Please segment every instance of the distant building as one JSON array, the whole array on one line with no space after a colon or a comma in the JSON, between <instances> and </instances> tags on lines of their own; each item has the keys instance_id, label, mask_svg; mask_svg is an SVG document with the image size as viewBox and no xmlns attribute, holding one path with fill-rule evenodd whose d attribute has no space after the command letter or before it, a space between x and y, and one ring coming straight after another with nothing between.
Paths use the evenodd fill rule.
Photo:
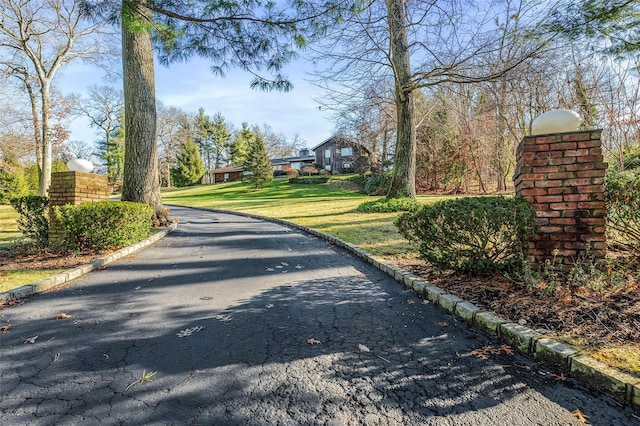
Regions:
<instances>
[{"instance_id":1,"label":"distant building","mask_svg":"<svg viewBox=\"0 0 640 426\"><path fill-rule=\"evenodd\" d=\"M309 149L303 149L299 151L298 156L294 157L290 157L277 159L270 159L273 166L274 172L280 171L285 173L293 169L300 171L304 167L307 165L313 165L315 161L316 157L310 153Z\"/></svg>"},{"instance_id":2,"label":"distant building","mask_svg":"<svg viewBox=\"0 0 640 426\"><path fill-rule=\"evenodd\" d=\"M213 181L207 183L214 183L231 182L238 181L242 180L242 176L244 168L241 166L230 166L214 169L210 173L213 177Z\"/></svg>"},{"instance_id":3,"label":"distant building","mask_svg":"<svg viewBox=\"0 0 640 426\"><path fill-rule=\"evenodd\" d=\"M315 162L317 166L334 174L355 173L361 173L370 170L373 159L372 153L365 147L346 138L339 136L332 136L312 149L315 153Z\"/></svg>"}]
</instances>

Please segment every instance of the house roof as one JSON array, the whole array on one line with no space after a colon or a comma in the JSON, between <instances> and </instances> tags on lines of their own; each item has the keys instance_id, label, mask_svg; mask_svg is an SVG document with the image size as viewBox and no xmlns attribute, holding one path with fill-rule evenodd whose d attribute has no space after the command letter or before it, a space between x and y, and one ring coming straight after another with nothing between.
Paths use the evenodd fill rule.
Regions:
<instances>
[{"instance_id":1,"label":"house roof","mask_svg":"<svg viewBox=\"0 0 640 426\"><path fill-rule=\"evenodd\" d=\"M308 156L302 156L292 157L282 158L272 159L270 160L273 165L282 164L287 164L293 162L315 161L315 156L310 155Z\"/></svg>"},{"instance_id":2,"label":"house roof","mask_svg":"<svg viewBox=\"0 0 640 426\"><path fill-rule=\"evenodd\" d=\"M341 140L345 141L348 145L353 146L357 146L364 150L365 151L370 154L370 150L364 146L345 137L337 135L334 135L325 140L318 145L311 149L314 151L326 144L333 142L337 142L337 140Z\"/></svg>"},{"instance_id":3,"label":"house roof","mask_svg":"<svg viewBox=\"0 0 640 426\"><path fill-rule=\"evenodd\" d=\"M241 172L244 170L244 166L229 166L227 167L218 168L211 171L214 173L224 173Z\"/></svg>"}]
</instances>

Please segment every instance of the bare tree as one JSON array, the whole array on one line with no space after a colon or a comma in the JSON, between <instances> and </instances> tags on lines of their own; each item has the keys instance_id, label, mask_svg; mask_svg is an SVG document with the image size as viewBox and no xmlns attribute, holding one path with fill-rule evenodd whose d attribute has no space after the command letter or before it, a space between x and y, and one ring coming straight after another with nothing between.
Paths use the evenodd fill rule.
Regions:
<instances>
[{"instance_id":1,"label":"bare tree","mask_svg":"<svg viewBox=\"0 0 640 426\"><path fill-rule=\"evenodd\" d=\"M508 1L479 5L462 0L448 2L440 1L420 1L386 0L382 2L372 1L368 10L348 20L334 32L318 51L322 60L327 60L329 65L319 72L328 80L338 80L350 89L358 88L358 81L378 82L392 79L395 89L394 98L396 106L396 148L393 175L388 197L415 196L415 173L416 133L414 92L422 88L437 86L448 83L467 84L493 80L515 68L542 49L543 43L539 42L528 45L508 61L487 66L487 54L498 50L506 34L514 29L512 25L496 26L495 17L517 15L521 26L525 26L526 15L533 20L538 19L536 5L529 3L527 9L517 6L522 3Z\"/></svg>"},{"instance_id":2,"label":"bare tree","mask_svg":"<svg viewBox=\"0 0 640 426\"><path fill-rule=\"evenodd\" d=\"M102 26L85 20L78 7L78 2L73 0L4 0L0 9L0 51L3 58L0 62L2 72L18 79L27 93L30 101L40 179L39 190L40 195L46 195L50 185L52 161L51 88L56 73L65 65L75 60L98 54L100 50L95 36Z\"/></svg>"}]
</instances>

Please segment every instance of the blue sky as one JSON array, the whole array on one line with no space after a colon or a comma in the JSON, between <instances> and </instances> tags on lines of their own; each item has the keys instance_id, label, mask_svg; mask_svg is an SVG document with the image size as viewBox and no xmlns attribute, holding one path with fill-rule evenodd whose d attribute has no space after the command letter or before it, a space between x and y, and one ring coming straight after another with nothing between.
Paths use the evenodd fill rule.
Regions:
<instances>
[{"instance_id":1,"label":"blue sky","mask_svg":"<svg viewBox=\"0 0 640 426\"><path fill-rule=\"evenodd\" d=\"M334 125L329 120L328 114L318 109L318 103L313 100L322 97L322 91L306 81L305 69L309 69L310 64L301 59L291 64L284 70L294 84L294 89L288 93L274 92L262 92L250 89L251 75L239 70L230 70L224 78L217 76L210 72L208 63L204 60L195 59L187 63L173 65L169 68L156 64L156 97L166 105L179 107L188 112L196 112L201 106L209 116L221 111L227 122L239 128L242 122L259 125L266 123L270 125L276 133L281 133L291 139L296 133L305 141L308 147L313 147L331 136ZM84 94L91 84L105 84L102 80L103 74L96 68L78 63L73 63L65 67L56 79L56 85L64 94L75 93ZM96 138L94 130L90 128L87 120L80 118L70 124L71 135L69 139L91 142Z\"/></svg>"}]
</instances>

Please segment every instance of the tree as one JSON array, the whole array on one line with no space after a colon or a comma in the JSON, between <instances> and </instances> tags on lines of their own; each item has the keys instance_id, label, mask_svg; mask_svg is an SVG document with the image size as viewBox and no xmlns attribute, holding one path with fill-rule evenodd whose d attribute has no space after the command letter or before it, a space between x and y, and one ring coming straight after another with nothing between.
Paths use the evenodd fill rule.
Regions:
<instances>
[{"instance_id":1,"label":"tree","mask_svg":"<svg viewBox=\"0 0 640 426\"><path fill-rule=\"evenodd\" d=\"M170 106L165 106L161 102L157 102L158 123L156 132L159 154L159 172L161 179L161 183L165 186L172 186L171 170L175 166L177 157L182 146L194 138L195 134L193 127L193 118L187 113L178 107Z\"/></svg>"},{"instance_id":2,"label":"tree","mask_svg":"<svg viewBox=\"0 0 640 426\"><path fill-rule=\"evenodd\" d=\"M494 52L504 40L504 35L513 30L516 19L518 28L524 27L525 14L536 19L536 5L524 7L525 2L505 0L504 4L476 5L465 0L447 2L443 1L420 1L386 0L382 2L373 2L366 11L347 20L335 30L318 51L319 55L328 65L320 72L326 82L341 81L346 98L370 83L382 87L391 82L394 88L393 98L395 105L396 136L394 164L388 197L415 196L415 158L416 152L415 91L448 83L467 84L492 80L515 68L543 48L544 42L527 41L517 57L499 67L487 65L485 53ZM506 25L497 25L496 18L506 16L511 18Z\"/></svg>"},{"instance_id":3,"label":"tree","mask_svg":"<svg viewBox=\"0 0 640 426\"><path fill-rule=\"evenodd\" d=\"M195 119L195 141L199 147L201 154L205 160L207 170L221 167L225 160L225 155L229 146L230 136L223 115L219 112L212 118L205 114L203 108L200 108Z\"/></svg>"},{"instance_id":4,"label":"tree","mask_svg":"<svg viewBox=\"0 0 640 426\"><path fill-rule=\"evenodd\" d=\"M198 147L192 140L188 140L183 146L176 160L176 167L172 169L172 176L176 187L192 186L200 181L205 171Z\"/></svg>"},{"instance_id":5,"label":"tree","mask_svg":"<svg viewBox=\"0 0 640 426\"><path fill-rule=\"evenodd\" d=\"M255 74L251 87L267 90L290 90L293 86L281 73L282 67L295 56L295 50L305 46L307 37L326 27L327 23L341 18L344 12L356 7L343 1L315 2L295 1L280 8L276 2L256 0L245 0L230 2L212 2L205 0L196 0L188 2L132 0L118 2L103 0L83 0L83 10L92 12L95 16L121 22L123 38L123 59L125 103L125 174L122 200L145 202L155 208L154 223L167 223L167 214L162 205L157 173L157 147L150 141L155 137L156 115L154 104L149 100L155 97L153 74L152 31L159 51L160 62L164 64L187 60L195 55L213 59L212 71L220 75L234 65ZM264 78L259 73L264 69L273 74L271 79Z\"/></svg>"},{"instance_id":6,"label":"tree","mask_svg":"<svg viewBox=\"0 0 640 426\"><path fill-rule=\"evenodd\" d=\"M230 146L230 161L232 165L239 166L245 164L248 150L251 142L255 136L251 129L249 128L248 123L244 122L241 130L237 132Z\"/></svg>"},{"instance_id":7,"label":"tree","mask_svg":"<svg viewBox=\"0 0 640 426\"><path fill-rule=\"evenodd\" d=\"M273 168L266 151L266 146L262 137L254 134L254 137L249 140L247 155L244 164L244 170L243 181L257 189L264 187L273 179Z\"/></svg>"},{"instance_id":8,"label":"tree","mask_svg":"<svg viewBox=\"0 0 640 426\"><path fill-rule=\"evenodd\" d=\"M4 0L0 9L0 47L2 72L18 80L29 96L36 147L36 155L39 172L39 195L46 195L50 186L52 167L52 136L53 129L51 125L52 103L51 96L52 84L58 70L68 63L81 58L87 58L100 52L95 36L104 24L87 22L78 7L78 2L73 0Z\"/></svg>"}]
</instances>

